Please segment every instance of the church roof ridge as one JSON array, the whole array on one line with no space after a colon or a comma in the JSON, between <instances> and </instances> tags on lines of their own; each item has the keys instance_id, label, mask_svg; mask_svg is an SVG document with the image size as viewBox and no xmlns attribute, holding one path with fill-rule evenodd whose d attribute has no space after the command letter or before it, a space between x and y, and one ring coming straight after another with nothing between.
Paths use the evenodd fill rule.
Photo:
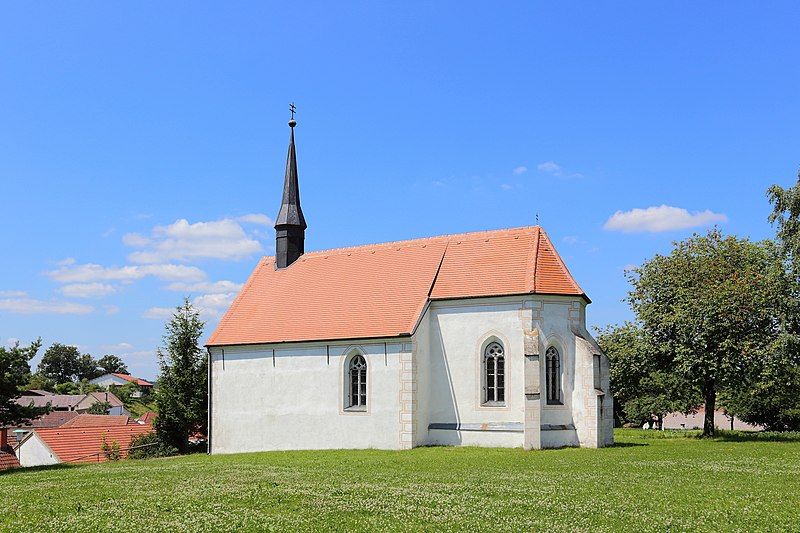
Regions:
<instances>
[{"instance_id":1,"label":"church roof ridge","mask_svg":"<svg viewBox=\"0 0 800 533\"><path fill-rule=\"evenodd\" d=\"M207 346L217 346L363 338L383 338L412 335L429 301L534 294L574 296L590 301L572 277L546 233L539 225L513 228L452 234L313 252L302 256L288 268L275 268L274 257L263 257L207 342Z\"/></svg>"},{"instance_id":2,"label":"church roof ridge","mask_svg":"<svg viewBox=\"0 0 800 533\"><path fill-rule=\"evenodd\" d=\"M299 258L300 261L313 257L346 253L369 251L377 248L381 249L394 247L445 241L450 242L457 239L464 241L471 241L511 234L537 230L544 232L542 226L519 226L521 227L506 228L437 235L402 240L373 243L311 251L307 252ZM274 256L263 256L267 261L274 258Z\"/></svg>"}]
</instances>

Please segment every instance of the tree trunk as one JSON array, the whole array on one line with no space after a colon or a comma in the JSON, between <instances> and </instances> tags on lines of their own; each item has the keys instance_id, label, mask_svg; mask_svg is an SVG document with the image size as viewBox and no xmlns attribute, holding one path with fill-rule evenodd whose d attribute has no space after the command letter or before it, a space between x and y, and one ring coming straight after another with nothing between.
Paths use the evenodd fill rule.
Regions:
<instances>
[{"instance_id":1,"label":"tree trunk","mask_svg":"<svg viewBox=\"0 0 800 533\"><path fill-rule=\"evenodd\" d=\"M716 402L716 392L714 380L706 380L704 387L705 405L703 437L713 437L715 432L714 418Z\"/></svg>"},{"instance_id":2,"label":"tree trunk","mask_svg":"<svg viewBox=\"0 0 800 533\"><path fill-rule=\"evenodd\" d=\"M660 414L657 416L658 430L663 431L663 416L664 415Z\"/></svg>"}]
</instances>

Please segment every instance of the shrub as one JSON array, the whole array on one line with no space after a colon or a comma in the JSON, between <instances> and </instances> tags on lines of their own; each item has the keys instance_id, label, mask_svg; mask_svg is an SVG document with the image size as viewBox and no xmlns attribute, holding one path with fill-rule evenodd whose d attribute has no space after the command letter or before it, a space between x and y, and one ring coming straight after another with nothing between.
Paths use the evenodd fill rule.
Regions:
<instances>
[{"instance_id":1,"label":"shrub","mask_svg":"<svg viewBox=\"0 0 800 533\"><path fill-rule=\"evenodd\" d=\"M132 459L142 459L173 456L178 454L178 449L161 441L156 433L150 433L135 437L131 442L128 457Z\"/></svg>"},{"instance_id":2,"label":"shrub","mask_svg":"<svg viewBox=\"0 0 800 533\"><path fill-rule=\"evenodd\" d=\"M121 452L119 443L116 441L114 441L109 445L106 439L106 435L103 435L102 441L101 450L104 455L108 460L115 461L121 459Z\"/></svg>"}]
</instances>

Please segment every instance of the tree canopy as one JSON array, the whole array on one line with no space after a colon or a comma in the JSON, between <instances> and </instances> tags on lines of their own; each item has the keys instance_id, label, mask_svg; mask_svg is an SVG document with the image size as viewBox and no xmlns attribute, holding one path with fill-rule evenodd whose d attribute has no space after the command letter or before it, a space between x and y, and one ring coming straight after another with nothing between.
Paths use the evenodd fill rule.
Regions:
<instances>
[{"instance_id":1,"label":"tree canopy","mask_svg":"<svg viewBox=\"0 0 800 533\"><path fill-rule=\"evenodd\" d=\"M199 344L203 331L204 324L187 298L182 305L178 307L167 325L163 348L159 349L160 371L156 393L156 402L159 413L155 424L160 440L167 445L173 446L183 453L187 452L189 436L197 430L205 433L207 424L207 359Z\"/></svg>"},{"instance_id":2,"label":"tree canopy","mask_svg":"<svg viewBox=\"0 0 800 533\"><path fill-rule=\"evenodd\" d=\"M98 371L100 375L111 373L116 373L129 374L128 368L121 358L112 354L107 354L99 359L96 364Z\"/></svg>"},{"instance_id":3,"label":"tree canopy","mask_svg":"<svg viewBox=\"0 0 800 533\"><path fill-rule=\"evenodd\" d=\"M97 362L88 354L81 354L77 347L55 343L47 349L38 366L38 373L57 384L68 382L78 382L83 379L92 379L98 376Z\"/></svg>"},{"instance_id":4,"label":"tree canopy","mask_svg":"<svg viewBox=\"0 0 800 533\"><path fill-rule=\"evenodd\" d=\"M660 427L664 416L672 412L690 412L703 402L698 389L694 386L682 375L671 370L669 362L657 356L657 349L640 326L634 323L626 323L621 326L607 328L598 332L597 341L609 360L610 384L615 400L615 417L619 420L633 421L640 425L647 422L652 422L654 416Z\"/></svg>"},{"instance_id":5,"label":"tree canopy","mask_svg":"<svg viewBox=\"0 0 800 533\"><path fill-rule=\"evenodd\" d=\"M765 357L774 352L784 334L789 280L777 246L770 241L758 243L730 236L724 236L715 228L706 235L696 235L684 241L677 242L669 256L658 255L630 273L629 278L632 285L628 300L662 367L671 369L700 391L705 404L704 435L714 435L714 414L718 392L733 389L756 370Z\"/></svg>"},{"instance_id":6,"label":"tree canopy","mask_svg":"<svg viewBox=\"0 0 800 533\"><path fill-rule=\"evenodd\" d=\"M784 188L778 185L774 185L767 190L768 197L773 207L773 211L768 218L770 222L777 225L777 236L783 245L787 255L793 263L796 272L800 272L800 171L797 183L792 187Z\"/></svg>"},{"instance_id":7,"label":"tree canopy","mask_svg":"<svg viewBox=\"0 0 800 533\"><path fill-rule=\"evenodd\" d=\"M18 405L14 400L19 397L23 388L28 382L31 375L29 362L36 354L41 346L40 339L23 348L18 342L10 348L0 346L0 426L22 424L47 412L48 408L39 408Z\"/></svg>"}]
</instances>

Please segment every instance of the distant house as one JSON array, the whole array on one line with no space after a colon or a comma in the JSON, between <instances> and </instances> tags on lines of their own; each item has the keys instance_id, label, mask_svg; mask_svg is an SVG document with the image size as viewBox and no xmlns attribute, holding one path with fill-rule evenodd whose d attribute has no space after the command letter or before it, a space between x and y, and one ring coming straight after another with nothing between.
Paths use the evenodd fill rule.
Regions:
<instances>
[{"instance_id":1,"label":"distant house","mask_svg":"<svg viewBox=\"0 0 800 533\"><path fill-rule=\"evenodd\" d=\"M22 466L38 466L62 463L83 463L103 462L107 459L102 449L104 440L110 447L114 442L119 445L121 457L127 457L131 441L137 436L152 433L152 426L139 424L126 424L89 427L49 428L35 428L22 439L16 449L17 459Z\"/></svg>"},{"instance_id":2,"label":"distant house","mask_svg":"<svg viewBox=\"0 0 800 533\"><path fill-rule=\"evenodd\" d=\"M78 404L76 410L79 411L86 411L91 408L91 406L99 402L105 402L111 405L107 415L123 415L130 416L123 403L117 396L110 392L92 392L87 394L83 400Z\"/></svg>"},{"instance_id":3,"label":"distant house","mask_svg":"<svg viewBox=\"0 0 800 533\"><path fill-rule=\"evenodd\" d=\"M701 406L696 412L687 415L682 413L672 413L668 414L663 417L663 429L702 429L704 425L705 409ZM749 424L734 417L730 417L722 410L716 410L714 414L714 423L715 427L721 429L749 431L760 431L765 428Z\"/></svg>"},{"instance_id":4,"label":"distant house","mask_svg":"<svg viewBox=\"0 0 800 533\"><path fill-rule=\"evenodd\" d=\"M78 427L82 428L93 427L113 427L130 425L139 423L128 415L107 415L85 414L80 414L65 423L60 428L74 428Z\"/></svg>"},{"instance_id":5,"label":"distant house","mask_svg":"<svg viewBox=\"0 0 800 533\"><path fill-rule=\"evenodd\" d=\"M94 384L107 389L111 386L122 386L131 383L135 383L142 390L134 392L131 396L134 397L142 397L142 391L146 392L152 389L153 384L149 381L126 374L118 373L109 373L90 380L90 384Z\"/></svg>"},{"instance_id":6,"label":"distant house","mask_svg":"<svg viewBox=\"0 0 800 533\"><path fill-rule=\"evenodd\" d=\"M67 395L53 394L49 393L45 394L27 394L31 391L26 391L26 394L15 399L16 404L25 406L44 407L49 404L54 411L72 411L83 412L89 410L91 406L99 402L106 402L110 404L109 415L129 415L122 401L112 393L108 392L94 392L86 394Z\"/></svg>"}]
</instances>

